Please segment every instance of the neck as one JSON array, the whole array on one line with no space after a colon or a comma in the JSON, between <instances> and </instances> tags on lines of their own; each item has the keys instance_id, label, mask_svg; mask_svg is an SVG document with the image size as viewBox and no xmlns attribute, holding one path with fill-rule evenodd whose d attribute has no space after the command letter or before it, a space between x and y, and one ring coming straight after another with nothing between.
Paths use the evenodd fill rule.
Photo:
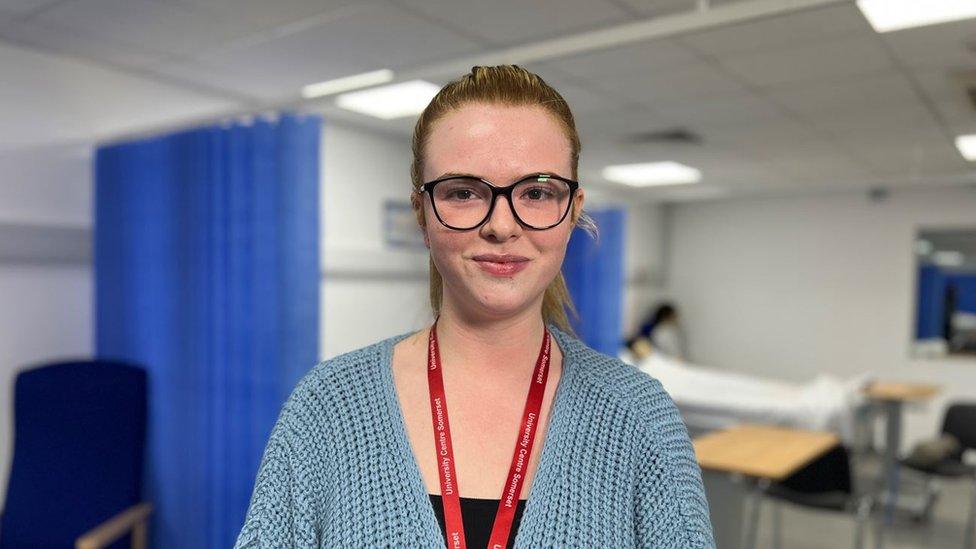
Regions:
<instances>
[{"instance_id":1,"label":"neck","mask_svg":"<svg viewBox=\"0 0 976 549\"><path fill-rule=\"evenodd\" d=\"M474 374L482 373L498 375L507 371L517 376L533 368L540 349L545 328L541 312L541 305L529 307L515 315L502 318L481 318L464 314L446 300L437 322L437 335L441 355L448 367Z\"/></svg>"}]
</instances>

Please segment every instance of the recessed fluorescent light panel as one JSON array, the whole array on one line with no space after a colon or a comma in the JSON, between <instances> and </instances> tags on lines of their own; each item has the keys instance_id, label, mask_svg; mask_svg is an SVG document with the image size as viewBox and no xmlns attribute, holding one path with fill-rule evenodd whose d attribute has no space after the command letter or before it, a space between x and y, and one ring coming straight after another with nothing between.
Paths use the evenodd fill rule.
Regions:
<instances>
[{"instance_id":1,"label":"recessed fluorescent light panel","mask_svg":"<svg viewBox=\"0 0 976 549\"><path fill-rule=\"evenodd\" d=\"M965 262L965 256L961 252L955 251L935 251L932 256L932 261L937 265L947 267L955 267L962 266Z\"/></svg>"},{"instance_id":2,"label":"recessed fluorescent light panel","mask_svg":"<svg viewBox=\"0 0 976 549\"><path fill-rule=\"evenodd\" d=\"M929 240L920 239L915 242L915 248L916 254L921 255L927 255L932 253L934 249L933 245Z\"/></svg>"},{"instance_id":3,"label":"recessed fluorescent light panel","mask_svg":"<svg viewBox=\"0 0 976 549\"><path fill-rule=\"evenodd\" d=\"M392 81L394 77L393 71L387 69L383 69L321 82L304 86L301 91L302 96L307 99L315 98L344 92L361 88L383 84Z\"/></svg>"},{"instance_id":4,"label":"recessed fluorescent light panel","mask_svg":"<svg viewBox=\"0 0 976 549\"><path fill-rule=\"evenodd\" d=\"M874 29L880 33L959 20L976 17L976 1L972 0L858 0L857 5Z\"/></svg>"},{"instance_id":5,"label":"recessed fluorescent light panel","mask_svg":"<svg viewBox=\"0 0 976 549\"><path fill-rule=\"evenodd\" d=\"M976 134L957 136L955 140L956 147L964 158L970 161L976 161Z\"/></svg>"},{"instance_id":6,"label":"recessed fluorescent light panel","mask_svg":"<svg viewBox=\"0 0 976 549\"><path fill-rule=\"evenodd\" d=\"M345 93L337 97L336 104L341 108L387 120L416 115L422 112L440 89L437 85L421 80L415 80L356 92Z\"/></svg>"},{"instance_id":7,"label":"recessed fluorescent light panel","mask_svg":"<svg viewBox=\"0 0 976 549\"><path fill-rule=\"evenodd\" d=\"M701 172L694 168L672 161L664 162L642 163L633 164L608 166L603 169L602 175L606 180L637 187L696 183L701 180Z\"/></svg>"}]
</instances>

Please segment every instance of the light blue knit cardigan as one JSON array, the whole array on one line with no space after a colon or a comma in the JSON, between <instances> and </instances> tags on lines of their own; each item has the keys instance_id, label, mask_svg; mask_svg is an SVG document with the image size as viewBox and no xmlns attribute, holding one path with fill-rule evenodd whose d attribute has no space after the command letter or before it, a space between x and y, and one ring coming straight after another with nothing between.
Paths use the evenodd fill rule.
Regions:
<instances>
[{"instance_id":1,"label":"light blue knit cardigan","mask_svg":"<svg viewBox=\"0 0 976 549\"><path fill-rule=\"evenodd\" d=\"M658 381L619 360L598 353L570 335L550 326L565 359L539 463L515 540L515 547L673 548L680 549L715 547L700 473L686 429L674 405ZM246 518L235 548L338 547L444 548L444 540L408 440L393 381L391 365L393 345L410 334L403 334L321 363L304 377L283 407L264 452Z\"/></svg>"}]
</instances>

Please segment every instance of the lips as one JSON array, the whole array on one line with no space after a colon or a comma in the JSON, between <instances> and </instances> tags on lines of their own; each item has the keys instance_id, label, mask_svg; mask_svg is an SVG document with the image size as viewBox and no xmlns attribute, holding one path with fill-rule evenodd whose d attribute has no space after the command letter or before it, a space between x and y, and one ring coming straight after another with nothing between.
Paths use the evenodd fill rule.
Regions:
<instances>
[{"instance_id":1,"label":"lips","mask_svg":"<svg viewBox=\"0 0 976 549\"><path fill-rule=\"evenodd\" d=\"M527 264L529 260L523 256L508 254L480 254L472 258L484 271L492 275L505 277L512 276L523 269Z\"/></svg>"},{"instance_id":2,"label":"lips","mask_svg":"<svg viewBox=\"0 0 976 549\"><path fill-rule=\"evenodd\" d=\"M528 258L521 256L509 254L483 254L472 257L476 261L484 261L498 263L502 263L523 262L528 261Z\"/></svg>"}]
</instances>

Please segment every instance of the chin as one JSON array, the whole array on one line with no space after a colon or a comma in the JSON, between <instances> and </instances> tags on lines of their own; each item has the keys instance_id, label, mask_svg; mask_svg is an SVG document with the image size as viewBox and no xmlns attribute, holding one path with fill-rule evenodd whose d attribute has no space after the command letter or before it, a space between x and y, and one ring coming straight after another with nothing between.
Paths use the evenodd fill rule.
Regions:
<instances>
[{"instance_id":1,"label":"chin","mask_svg":"<svg viewBox=\"0 0 976 549\"><path fill-rule=\"evenodd\" d=\"M493 291L489 290L482 294L478 301L479 308L488 316L495 318L505 318L518 314L538 301L537 296L530 296L519 293L518 295L509 294L503 291Z\"/></svg>"}]
</instances>

